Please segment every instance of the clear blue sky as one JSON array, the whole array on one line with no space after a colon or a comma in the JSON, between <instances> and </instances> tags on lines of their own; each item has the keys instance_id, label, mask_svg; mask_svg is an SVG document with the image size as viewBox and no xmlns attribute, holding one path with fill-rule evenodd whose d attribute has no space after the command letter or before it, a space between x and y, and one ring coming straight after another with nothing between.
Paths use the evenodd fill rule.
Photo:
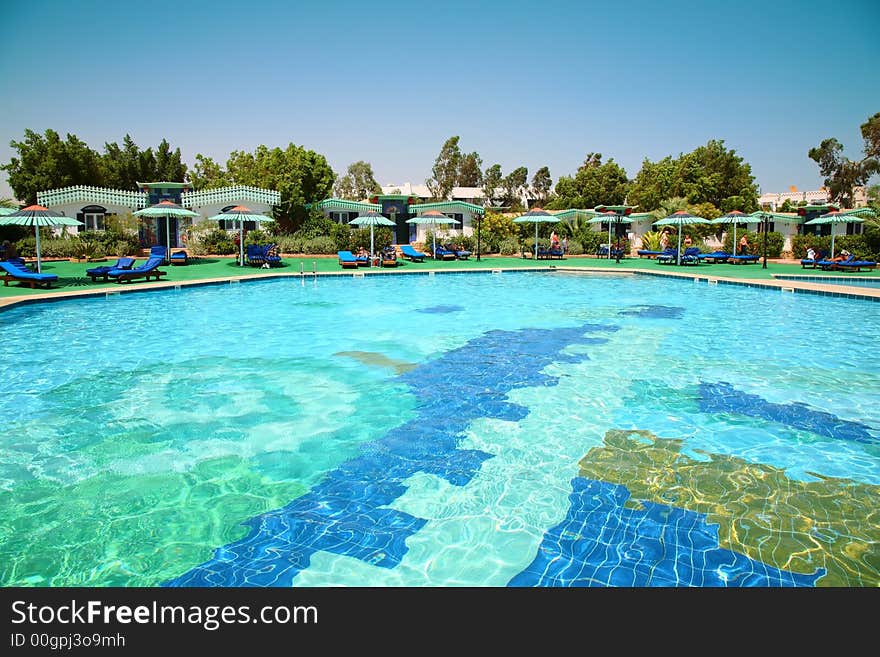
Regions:
<instances>
[{"instance_id":1,"label":"clear blue sky","mask_svg":"<svg viewBox=\"0 0 880 657\"><path fill-rule=\"evenodd\" d=\"M750 163L762 191L818 189L822 179L806 152L826 137L837 136L853 159L861 158L860 124L880 109L880 3L876 0L681 2L677 0L616 2L364 2L360 1L172 2L2 0L3 37L0 41L0 162L11 158L10 139L21 139L26 128L73 133L98 150L130 133L141 147L154 146L165 136L190 165L198 152L224 163L231 150L298 143L324 154L338 174L356 159L370 161L380 184L424 181L445 138L460 134L462 150L480 152L485 166L498 162L506 173L516 166L549 166L553 179L575 172L587 152L596 151L622 164L632 178L643 160L686 152L714 137L723 139ZM11 195L3 174L0 195Z\"/></svg>"}]
</instances>

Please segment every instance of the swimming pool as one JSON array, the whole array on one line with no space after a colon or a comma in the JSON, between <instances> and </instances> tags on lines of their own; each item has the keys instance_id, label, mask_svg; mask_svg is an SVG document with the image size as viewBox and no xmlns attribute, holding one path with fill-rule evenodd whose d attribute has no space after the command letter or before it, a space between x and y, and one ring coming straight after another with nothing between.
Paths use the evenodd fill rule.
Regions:
<instances>
[{"instance_id":1,"label":"swimming pool","mask_svg":"<svg viewBox=\"0 0 880 657\"><path fill-rule=\"evenodd\" d=\"M0 313L3 328L0 409L7 423L0 449L0 571L3 585L562 586L877 585L880 581L877 510L880 499L880 371L876 349L880 303L641 276L506 272L502 274L404 275L276 280L31 305ZM828 316L859 318L842 327Z\"/></svg>"}]
</instances>

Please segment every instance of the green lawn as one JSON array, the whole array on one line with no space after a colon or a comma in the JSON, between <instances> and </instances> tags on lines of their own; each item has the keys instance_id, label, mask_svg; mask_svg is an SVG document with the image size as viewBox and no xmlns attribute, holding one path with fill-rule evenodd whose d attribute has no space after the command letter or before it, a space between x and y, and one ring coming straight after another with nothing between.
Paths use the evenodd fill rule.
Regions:
<instances>
[{"instance_id":1,"label":"green lawn","mask_svg":"<svg viewBox=\"0 0 880 657\"><path fill-rule=\"evenodd\" d=\"M761 263L745 265L717 264L702 264L695 266L660 265L655 260L628 258L618 263L612 260L575 256L560 260L530 260L514 257L488 256L478 261L473 257L465 261L450 261L414 263L402 259L396 270L410 272L431 270L463 270L484 268L565 267L588 267L615 270L635 269L645 271L695 273L736 278L771 279L773 274L801 274L827 276L855 276L880 278L878 271L856 273L848 272L827 272L801 269L800 265L769 262L766 270L762 268ZM353 273L351 269L342 270L335 257L316 256L312 257L285 257L283 266L267 270L250 267L238 267L233 258L204 257L190 259L190 264L183 266L165 265L162 269L168 273L162 280L176 282L247 275L256 276L283 273L300 273L301 267L306 271ZM146 282L142 280L124 284L110 283L94 283L84 274L88 268L113 263L115 258L103 263L72 263L68 261L43 262L43 272L57 274L59 279L49 291L113 289L154 286L154 281ZM0 297L5 297L46 293L42 288L32 289L15 281L0 288ZM370 271L359 267L358 272ZM395 270L383 268L383 272Z\"/></svg>"}]
</instances>

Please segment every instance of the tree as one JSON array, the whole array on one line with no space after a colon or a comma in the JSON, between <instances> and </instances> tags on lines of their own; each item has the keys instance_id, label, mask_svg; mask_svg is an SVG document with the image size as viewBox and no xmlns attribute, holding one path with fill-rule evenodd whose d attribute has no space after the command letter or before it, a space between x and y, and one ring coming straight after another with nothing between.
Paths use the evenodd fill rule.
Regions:
<instances>
[{"instance_id":1,"label":"tree","mask_svg":"<svg viewBox=\"0 0 880 657\"><path fill-rule=\"evenodd\" d=\"M726 198L740 196L743 211L757 210L757 190L750 166L732 149L725 148L723 140L710 140L707 144L677 158L668 156L656 162L645 159L629 190L627 200L646 212L657 208L664 199L675 197L686 197L690 204L711 203L716 207L723 207Z\"/></svg>"},{"instance_id":2,"label":"tree","mask_svg":"<svg viewBox=\"0 0 880 657\"><path fill-rule=\"evenodd\" d=\"M335 195L340 198L346 198L354 200L361 200L369 197L374 194L381 194L381 188L375 179L371 165L363 160L348 165L347 174L338 180L334 189Z\"/></svg>"},{"instance_id":3,"label":"tree","mask_svg":"<svg viewBox=\"0 0 880 657\"><path fill-rule=\"evenodd\" d=\"M182 161L179 147L173 153L167 139L162 140L155 154L151 148L141 151L130 135L126 134L121 147L116 142L105 142L101 163L104 185L118 189L133 190L137 189L137 182L162 181L182 182L186 179L187 167Z\"/></svg>"},{"instance_id":4,"label":"tree","mask_svg":"<svg viewBox=\"0 0 880 657\"><path fill-rule=\"evenodd\" d=\"M48 128L43 135L27 129L23 140L19 142L13 140L9 143L18 153L18 157L12 157L10 162L0 167L8 173L8 181L16 196L28 204L34 204L37 200L37 192L55 188L76 185L103 185L103 179L100 155L72 134L67 134L66 139L62 141L58 133Z\"/></svg>"},{"instance_id":5,"label":"tree","mask_svg":"<svg viewBox=\"0 0 880 657\"><path fill-rule=\"evenodd\" d=\"M438 200L446 200L450 198L451 192L458 179L461 154L459 147L459 136L453 136L446 140L432 168L432 178L427 179L426 183L433 197Z\"/></svg>"},{"instance_id":6,"label":"tree","mask_svg":"<svg viewBox=\"0 0 880 657\"><path fill-rule=\"evenodd\" d=\"M482 159L476 151L462 156L459 166L458 181L458 185L462 187L479 187L483 182L483 177L481 169L482 165Z\"/></svg>"},{"instance_id":7,"label":"tree","mask_svg":"<svg viewBox=\"0 0 880 657\"><path fill-rule=\"evenodd\" d=\"M519 167L515 169L503 179L503 185L506 195L506 201L509 205L513 206L521 203L521 191L526 187L528 180L528 169L525 167Z\"/></svg>"},{"instance_id":8,"label":"tree","mask_svg":"<svg viewBox=\"0 0 880 657\"><path fill-rule=\"evenodd\" d=\"M491 205L496 200L498 191L502 187L503 183L502 170L500 164L495 164L486 169L483 179L483 184L482 189L486 205Z\"/></svg>"},{"instance_id":9,"label":"tree","mask_svg":"<svg viewBox=\"0 0 880 657\"><path fill-rule=\"evenodd\" d=\"M275 208L275 218L283 229L290 231L298 227L307 217L306 204L326 198L331 194L335 180L335 174L323 155L291 143L285 149L260 146L252 153L241 151L232 152L227 162L226 173L228 183L261 187L276 190L281 193L281 204Z\"/></svg>"},{"instance_id":10,"label":"tree","mask_svg":"<svg viewBox=\"0 0 880 657\"><path fill-rule=\"evenodd\" d=\"M556 186L556 199L552 204L553 209L580 208L591 208L603 204L612 205L621 204L626 200L629 183L625 170L610 158L607 163L602 163L602 153L587 153L583 163L574 177L562 176Z\"/></svg>"},{"instance_id":11,"label":"tree","mask_svg":"<svg viewBox=\"0 0 880 657\"><path fill-rule=\"evenodd\" d=\"M532 180L532 190L536 198L540 201L542 205L546 202L552 188L552 178L550 174L549 167L543 166L536 171Z\"/></svg>"},{"instance_id":12,"label":"tree","mask_svg":"<svg viewBox=\"0 0 880 657\"><path fill-rule=\"evenodd\" d=\"M185 179L187 167L181 160L181 152L179 147L172 152L169 144L166 139L163 139L158 148L155 160L156 164L155 172L155 176L149 180L183 182Z\"/></svg>"},{"instance_id":13,"label":"tree","mask_svg":"<svg viewBox=\"0 0 880 657\"><path fill-rule=\"evenodd\" d=\"M226 171L211 158L197 153L195 160L195 164L188 172L188 177L190 181L195 189L204 189L217 188L229 185L229 181Z\"/></svg>"},{"instance_id":14,"label":"tree","mask_svg":"<svg viewBox=\"0 0 880 657\"><path fill-rule=\"evenodd\" d=\"M863 157L860 161L852 161L843 155L843 145L835 138L829 138L822 141L819 146L809 150L808 156L818 164L821 174L825 178L824 183L831 193L831 199L849 207L853 205L854 187L866 185L873 174L880 172L880 112L870 117L860 128L864 140Z\"/></svg>"}]
</instances>

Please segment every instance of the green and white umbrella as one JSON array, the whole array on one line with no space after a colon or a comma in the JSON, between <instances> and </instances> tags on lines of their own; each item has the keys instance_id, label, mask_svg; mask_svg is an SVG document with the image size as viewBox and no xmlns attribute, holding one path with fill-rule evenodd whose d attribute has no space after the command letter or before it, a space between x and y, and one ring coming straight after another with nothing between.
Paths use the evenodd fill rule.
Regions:
<instances>
[{"instance_id":1,"label":"green and white umbrella","mask_svg":"<svg viewBox=\"0 0 880 657\"><path fill-rule=\"evenodd\" d=\"M858 208L858 209L838 211L833 211L806 222L805 225L813 225L832 224L831 239L831 253L830 257L834 258L834 253L835 235L833 229L833 224L840 223L863 223L865 218L870 218L876 216L873 210L869 208Z\"/></svg>"},{"instance_id":2,"label":"green and white umbrella","mask_svg":"<svg viewBox=\"0 0 880 657\"><path fill-rule=\"evenodd\" d=\"M79 221L39 205L31 205L21 210L13 212L5 216L0 217L0 225L11 225L34 226L35 230L37 265L37 272L41 273L41 252L39 228L43 226L77 226L84 225Z\"/></svg>"},{"instance_id":3,"label":"green and white umbrella","mask_svg":"<svg viewBox=\"0 0 880 657\"><path fill-rule=\"evenodd\" d=\"M619 225L623 220L625 216L612 211L600 213L586 222L594 224L608 222L608 258L611 259L611 228L612 222Z\"/></svg>"},{"instance_id":4,"label":"green and white umbrella","mask_svg":"<svg viewBox=\"0 0 880 657\"><path fill-rule=\"evenodd\" d=\"M518 217L513 220L514 223L535 223L535 259L537 262L538 250L538 223L557 223L560 221L558 217L540 208L533 208L533 209Z\"/></svg>"},{"instance_id":5,"label":"green and white umbrella","mask_svg":"<svg viewBox=\"0 0 880 657\"><path fill-rule=\"evenodd\" d=\"M237 205L222 213L209 217L210 221L218 221L222 220L239 222L239 236L240 252L239 265L244 267L244 246L243 225L245 221L264 222L273 221L273 218L265 215L256 213L248 207L241 205Z\"/></svg>"},{"instance_id":6,"label":"green and white umbrella","mask_svg":"<svg viewBox=\"0 0 880 657\"><path fill-rule=\"evenodd\" d=\"M657 226L672 225L677 226L678 238L678 244L676 264L680 266L681 260L681 249L682 233L681 228L683 225L706 224L711 223L710 220L700 217L692 215L684 211L680 211L653 223Z\"/></svg>"},{"instance_id":7,"label":"green and white umbrella","mask_svg":"<svg viewBox=\"0 0 880 657\"><path fill-rule=\"evenodd\" d=\"M437 210L431 210L407 220L406 223L415 224L432 225L432 243L433 241L432 257L436 257L435 253L436 251L436 225L447 225L459 223L458 221L445 215Z\"/></svg>"},{"instance_id":8,"label":"green and white umbrella","mask_svg":"<svg viewBox=\"0 0 880 657\"><path fill-rule=\"evenodd\" d=\"M166 261L170 256L170 217L187 218L199 217L198 213L186 209L179 205L167 200L163 200L156 204L133 213L136 216L140 217L165 218L166 222Z\"/></svg>"},{"instance_id":9,"label":"green and white umbrella","mask_svg":"<svg viewBox=\"0 0 880 657\"><path fill-rule=\"evenodd\" d=\"M710 223L715 225L728 224L733 224L733 234L732 249L734 253L736 253L737 245L737 224L746 224L755 221L755 217L737 210L734 210L710 221Z\"/></svg>"},{"instance_id":10,"label":"green and white umbrella","mask_svg":"<svg viewBox=\"0 0 880 657\"><path fill-rule=\"evenodd\" d=\"M381 226L396 226L395 222L374 211L369 211L364 214L360 215L348 223L352 225L361 226L370 226L370 265L372 266L374 254L374 227L378 225Z\"/></svg>"},{"instance_id":11,"label":"green and white umbrella","mask_svg":"<svg viewBox=\"0 0 880 657\"><path fill-rule=\"evenodd\" d=\"M4 207L0 207L0 216L5 216L13 213L17 211L16 210L15 208Z\"/></svg>"}]
</instances>

